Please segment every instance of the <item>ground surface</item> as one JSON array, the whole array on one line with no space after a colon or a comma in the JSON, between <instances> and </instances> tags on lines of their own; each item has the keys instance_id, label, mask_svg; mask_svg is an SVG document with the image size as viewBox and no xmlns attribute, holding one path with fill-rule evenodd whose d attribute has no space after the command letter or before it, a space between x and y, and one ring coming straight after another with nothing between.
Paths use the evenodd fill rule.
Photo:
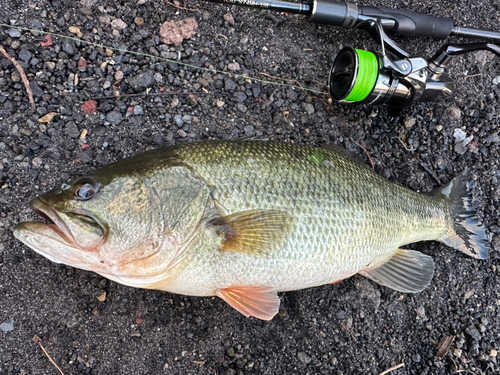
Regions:
<instances>
[{"instance_id":1,"label":"ground surface","mask_svg":"<svg viewBox=\"0 0 500 375\"><path fill-rule=\"evenodd\" d=\"M384 107L325 105L328 96L196 69L144 56L118 52L53 36L53 46L41 47L42 35L0 27L0 44L22 64L33 86L37 112L31 112L25 90L12 63L0 56L0 324L0 374L54 374L58 373L32 338L35 334L65 374L377 374L401 362L406 365L392 374L498 374L496 350L500 350L499 262L500 238L499 206L500 88L495 77L500 76L500 59L485 51L456 58L449 71L459 86L452 98L436 103L415 105L392 118ZM374 164L376 172L399 184L421 191L430 191L466 169L475 183L474 194L493 243L489 260L474 260L437 243L422 243L412 246L434 257L437 272L429 288L418 295L403 295L356 276L338 284L281 294L282 310L270 323L245 318L217 298L199 298L129 288L106 280L96 274L52 263L13 239L12 229L16 223L36 217L27 206L30 199L72 177L84 174L117 159L161 145L212 139L237 139L258 136L311 145L340 144L368 163L365 152L353 142L364 145ZM184 5L197 11L180 10L160 0L135 1L3 0L0 22L78 37L68 29L77 26L82 39L113 47L166 57L185 63L272 80L262 73L297 81L305 87L324 91L331 58L345 45L374 48L366 33L310 24L298 16L192 1ZM380 0L373 4L453 16L457 25L499 30L500 7L498 1L408 1ZM161 22L194 17L200 26L196 35L178 47L162 45L157 38ZM399 39L411 52L429 57L440 44L439 40ZM138 94L149 90L149 95L98 100L97 113L86 115L80 107L88 99L114 95L114 88L122 94ZM457 336L445 358L438 358L436 345L444 336ZM457 128L473 139L464 147L457 147L454 134ZM168 91L197 92L193 96L157 94ZM40 123L38 119L50 112L57 113L50 123ZM104 303L96 300L104 291L108 294Z\"/></svg>"}]
</instances>

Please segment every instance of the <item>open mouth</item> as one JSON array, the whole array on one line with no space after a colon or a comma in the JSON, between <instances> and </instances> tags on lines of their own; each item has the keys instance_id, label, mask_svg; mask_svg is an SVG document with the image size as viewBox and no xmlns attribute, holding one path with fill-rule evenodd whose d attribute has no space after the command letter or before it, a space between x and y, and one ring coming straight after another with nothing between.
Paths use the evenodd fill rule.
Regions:
<instances>
[{"instance_id":1,"label":"open mouth","mask_svg":"<svg viewBox=\"0 0 500 375\"><path fill-rule=\"evenodd\" d=\"M69 228L66 224L60 217L55 209L38 198L34 198L30 203L30 206L37 214L49 222L46 225L50 227L68 243L76 244L77 243L74 237Z\"/></svg>"}]
</instances>

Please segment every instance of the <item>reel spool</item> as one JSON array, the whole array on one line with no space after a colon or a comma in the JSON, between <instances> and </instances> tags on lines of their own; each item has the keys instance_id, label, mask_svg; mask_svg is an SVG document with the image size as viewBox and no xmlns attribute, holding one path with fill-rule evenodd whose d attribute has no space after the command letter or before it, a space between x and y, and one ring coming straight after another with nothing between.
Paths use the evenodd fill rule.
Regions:
<instances>
[{"instance_id":1,"label":"reel spool","mask_svg":"<svg viewBox=\"0 0 500 375\"><path fill-rule=\"evenodd\" d=\"M382 57L375 53L350 47L345 47L340 52L335 59L330 71L329 82L330 94L334 100L344 103L350 103L383 104L399 106L403 103L411 100L413 96L412 87L402 82L389 70L384 68Z\"/></svg>"}]
</instances>

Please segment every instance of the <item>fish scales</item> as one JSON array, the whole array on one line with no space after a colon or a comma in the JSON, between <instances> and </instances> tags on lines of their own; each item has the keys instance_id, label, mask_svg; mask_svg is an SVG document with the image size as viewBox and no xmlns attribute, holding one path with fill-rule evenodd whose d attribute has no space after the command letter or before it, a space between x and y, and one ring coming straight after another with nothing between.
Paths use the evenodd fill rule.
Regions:
<instances>
[{"instance_id":1,"label":"fish scales","mask_svg":"<svg viewBox=\"0 0 500 375\"><path fill-rule=\"evenodd\" d=\"M401 245L423 240L437 239L446 232L447 205L438 198L420 194L390 183L365 168L342 157L334 151L321 150L321 161L313 158L318 149L269 142L219 143L210 142L195 148L189 145L179 147L177 154L213 188L213 198L226 214L254 209L285 210L297 219L293 232L280 251L271 253L269 257L248 259L245 255L224 253L214 259L211 254L213 250L208 246L206 257L190 263L191 274L179 281L179 292L186 294L199 293L199 287L189 290L189 280L202 278L215 281L218 285L231 285L236 278L240 283L253 285L262 284L271 285L279 291L293 290L299 287L320 285L338 280L352 275L368 264L380 262L386 259ZM197 269L218 270L213 274L206 273L200 275ZM210 294L211 284L206 293ZM200 284L205 284L205 280L200 280Z\"/></svg>"}]
</instances>

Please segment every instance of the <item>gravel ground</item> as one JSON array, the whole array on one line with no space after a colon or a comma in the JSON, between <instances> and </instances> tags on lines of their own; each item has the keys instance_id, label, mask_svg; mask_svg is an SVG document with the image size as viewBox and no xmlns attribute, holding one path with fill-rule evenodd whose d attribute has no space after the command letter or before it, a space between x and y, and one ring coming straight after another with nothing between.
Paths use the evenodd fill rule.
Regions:
<instances>
[{"instance_id":1,"label":"gravel ground","mask_svg":"<svg viewBox=\"0 0 500 375\"><path fill-rule=\"evenodd\" d=\"M498 57L483 51L454 59L449 72L459 86L452 97L442 102L416 105L392 117L384 107L326 105L329 96L188 67L184 63L265 79L270 75L296 81L288 83L324 91L332 57L346 44L368 49L374 47L366 33L307 23L303 17L188 0L181 10L160 0L79 0L3 0L0 22L80 38L87 41L176 60L172 62L114 50L54 36L50 47L39 44L47 41L42 33L0 27L0 44L25 68L36 101L36 112L31 111L25 89L13 64L0 56L0 374L54 374L58 372L32 338L36 335L65 374L376 374L402 363L406 364L390 374L499 374L496 351L500 349L499 273L500 227L497 211L499 200L500 65ZM211 139L237 139L254 136L313 145L338 144L369 162L359 143L369 153L376 172L395 182L419 191L430 191L467 168L479 212L492 238L491 259L478 261L434 242L409 246L434 257L437 272L429 288L417 295L400 294L357 275L338 284L281 294L282 310L270 323L244 317L217 298L199 298L129 288L106 280L96 274L52 263L16 241L11 234L14 224L35 217L27 205L30 199L70 178L82 175L115 160L153 147ZM453 16L458 25L499 31L500 6L496 0L477 2L463 0L395 1L378 1L370 4ZM167 46L159 41L159 28L164 21L194 17L199 25L196 35L179 46ZM397 40L413 53L429 57L442 41L404 38ZM97 100L97 111L87 115L81 107L88 100L117 94L149 94ZM445 357L438 357L436 345L445 336L456 336ZM50 122L38 121L50 112L56 114ZM106 291L105 301L97 300Z\"/></svg>"}]
</instances>

